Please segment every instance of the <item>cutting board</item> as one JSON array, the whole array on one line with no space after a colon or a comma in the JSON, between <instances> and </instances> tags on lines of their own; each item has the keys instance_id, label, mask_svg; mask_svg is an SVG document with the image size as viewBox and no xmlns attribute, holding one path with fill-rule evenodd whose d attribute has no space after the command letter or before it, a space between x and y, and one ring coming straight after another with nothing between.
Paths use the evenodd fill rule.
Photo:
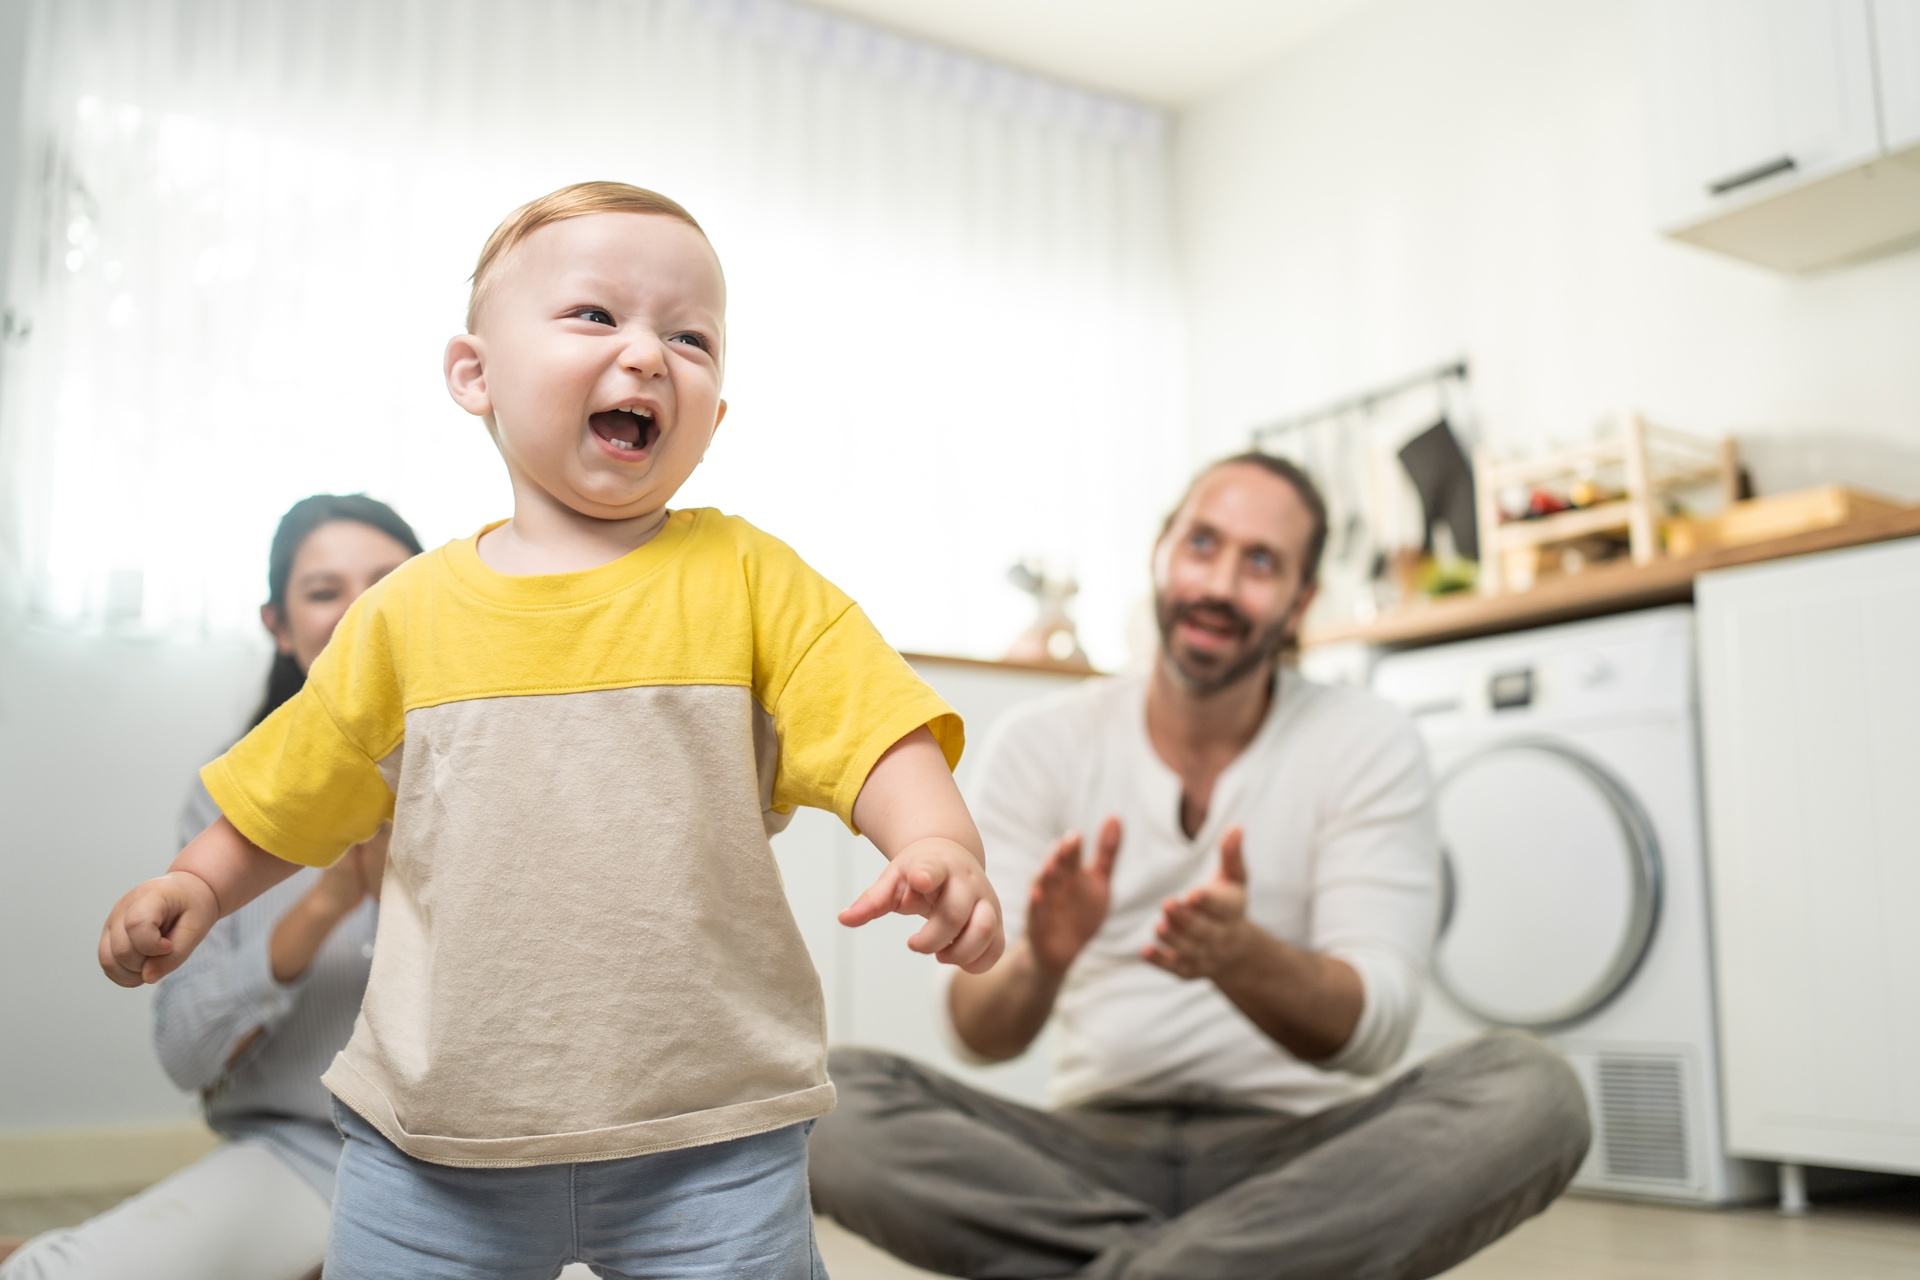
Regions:
<instances>
[{"instance_id":1,"label":"cutting board","mask_svg":"<svg viewBox=\"0 0 1920 1280\"><path fill-rule=\"evenodd\" d=\"M1713 549L1750 544L1902 510L1906 504L1837 483L1733 503L1716 515L1704 518L1678 517L1663 525L1667 553L1675 558Z\"/></svg>"}]
</instances>

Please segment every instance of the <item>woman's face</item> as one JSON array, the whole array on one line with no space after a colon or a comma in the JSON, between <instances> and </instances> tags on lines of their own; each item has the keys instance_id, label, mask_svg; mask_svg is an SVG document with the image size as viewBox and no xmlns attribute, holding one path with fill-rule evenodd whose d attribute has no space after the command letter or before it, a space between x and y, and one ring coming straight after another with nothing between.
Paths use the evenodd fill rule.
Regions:
<instances>
[{"instance_id":1,"label":"woman's face","mask_svg":"<svg viewBox=\"0 0 1920 1280\"><path fill-rule=\"evenodd\" d=\"M355 520L335 520L318 526L304 539L294 557L283 610L266 603L260 613L280 652L292 656L303 674L308 671L351 602L410 557L408 549L386 533Z\"/></svg>"}]
</instances>

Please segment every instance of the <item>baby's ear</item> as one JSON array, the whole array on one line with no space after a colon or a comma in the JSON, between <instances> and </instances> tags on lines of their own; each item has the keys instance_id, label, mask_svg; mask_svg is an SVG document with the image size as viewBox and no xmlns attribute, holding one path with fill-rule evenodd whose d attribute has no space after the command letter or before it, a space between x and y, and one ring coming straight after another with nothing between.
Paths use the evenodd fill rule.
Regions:
<instances>
[{"instance_id":1,"label":"baby's ear","mask_svg":"<svg viewBox=\"0 0 1920 1280\"><path fill-rule=\"evenodd\" d=\"M466 411L477 416L487 416L491 411L491 403L487 388L484 366L483 341L471 333L462 333L451 339L446 348L443 364L446 384L452 398Z\"/></svg>"}]
</instances>

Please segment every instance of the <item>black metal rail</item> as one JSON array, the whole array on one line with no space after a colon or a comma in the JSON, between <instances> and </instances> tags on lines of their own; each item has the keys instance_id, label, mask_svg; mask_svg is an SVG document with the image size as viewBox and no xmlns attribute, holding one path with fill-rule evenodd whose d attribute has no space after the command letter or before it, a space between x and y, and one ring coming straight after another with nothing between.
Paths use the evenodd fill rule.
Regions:
<instances>
[{"instance_id":1,"label":"black metal rail","mask_svg":"<svg viewBox=\"0 0 1920 1280\"><path fill-rule=\"evenodd\" d=\"M1315 410L1254 428L1251 434L1255 445L1349 413L1367 411L1379 403L1425 386L1452 381L1467 382L1470 367L1464 358L1323 406Z\"/></svg>"}]
</instances>

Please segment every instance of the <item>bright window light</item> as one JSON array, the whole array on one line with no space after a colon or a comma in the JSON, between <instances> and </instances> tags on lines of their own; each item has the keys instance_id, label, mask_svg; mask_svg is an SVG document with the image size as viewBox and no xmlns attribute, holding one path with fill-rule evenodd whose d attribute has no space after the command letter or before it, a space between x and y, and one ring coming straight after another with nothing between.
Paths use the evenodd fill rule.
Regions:
<instances>
[{"instance_id":1,"label":"bright window light","mask_svg":"<svg viewBox=\"0 0 1920 1280\"><path fill-rule=\"evenodd\" d=\"M282 510L306 493L364 491L394 503L432 546L510 510L504 473L481 424L450 403L440 377L442 347L461 326L471 265L488 230L515 205L569 181L610 176L666 191L701 218L725 263L730 289L729 418L678 505L719 505L778 535L857 598L899 647L994 656L1032 612L1005 570L1031 556L1079 576L1078 618L1095 661L1119 665L1156 518L1183 479L1179 339L1171 284L1165 123L1156 112L1083 94L785 5L578 0L569 3L347 0L334 4L66 0L41 7L44 136L22 248L34 260L33 340L12 352L6 378L9 500L31 613L55 625L208 633L255 629L267 541Z\"/></svg>"}]
</instances>

